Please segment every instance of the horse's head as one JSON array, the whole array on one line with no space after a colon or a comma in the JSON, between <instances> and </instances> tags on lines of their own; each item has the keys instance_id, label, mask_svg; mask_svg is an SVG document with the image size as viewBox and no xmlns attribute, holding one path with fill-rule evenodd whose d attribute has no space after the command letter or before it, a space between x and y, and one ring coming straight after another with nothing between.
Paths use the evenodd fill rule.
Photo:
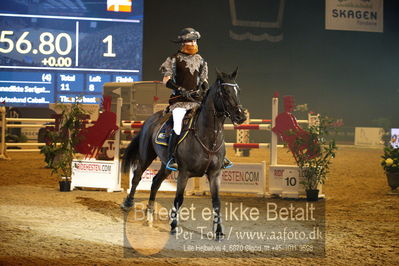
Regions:
<instances>
[{"instance_id":1,"label":"horse's head","mask_svg":"<svg viewBox=\"0 0 399 266\"><path fill-rule=\"evenodd\" d=\"M246 119L245 110L242 106L240 102L239 93L240 95L240 89L238 85L235 80L237 75L238 67L234 72L230 74L223 73L216 69L217 76L216 87L216 92L215 107L217 111L223 113L232 120L233 124L242 124Z\"/></svg>"}]
</instances>

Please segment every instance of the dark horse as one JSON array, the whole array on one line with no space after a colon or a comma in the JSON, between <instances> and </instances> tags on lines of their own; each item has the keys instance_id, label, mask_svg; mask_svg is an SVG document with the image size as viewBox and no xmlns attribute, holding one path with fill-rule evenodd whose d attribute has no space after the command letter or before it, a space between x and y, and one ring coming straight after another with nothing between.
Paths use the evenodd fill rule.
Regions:
<instances>
[{"instance_id":1,"label":"dark horse","mask_svg":"<svg viewBox=\"0 0 399 266\"><path fill-rule=\"evenodd\" d=\"M231 75L216 70L218 78L205 95L197 115L194 119L193 126L184 140L177 147L175 154L179 167L178 171L176 195L170 216L171 220L171 234L176 233L178 211L183 202L184 192L189 177L200 177L206 174L210 185L214 215L214 227L216 239L220 239L223 235L223 230L221 222L219 191L219 176L225 155L225 148L223 132L224 121L228 117L236 124L242 124L246 119L245 113L240 103L239 94L239 88L235 80L237 73L237 68ZM133 205L135 191L143 173L157 156L162 160L162 166L153 179L147 212L147 215L152 215L156 194L161 184L171 171L166 169L167 155L167 148L155 143L156 134L162 125L163 112L157 112L146 120L139 134L130 143L123 158L122 169L127 173L132 165L134 172L130 193L121 205L122 210L128 211Z\"/></svg>"}]
</instances>

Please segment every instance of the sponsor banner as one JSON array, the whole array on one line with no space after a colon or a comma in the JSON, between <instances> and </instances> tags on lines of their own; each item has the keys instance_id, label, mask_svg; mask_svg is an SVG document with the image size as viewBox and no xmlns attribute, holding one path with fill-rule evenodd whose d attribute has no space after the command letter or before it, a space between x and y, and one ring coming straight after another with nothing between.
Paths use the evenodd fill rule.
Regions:
<instances>
[{"instance_id":1,"label":"sponsor banner","mask_svg":"<svg viewBox=\"0 0 399 266\"><path fill-rule=\"evenodd\" d=\"M264 194L265 182L265 161L260 163L234 163L233 167L226 169L222 170L220 177L220 192L230 192L253 193ZM209 184L207 178L201 179L201 189L208 192L210 191Z\"/></svg>"},{"instance_id":2,"label":"sponsor banner","mask_svg":"<svg viewBox=\"0 0 399 266\"><path fill-rule=\"evenodd\" d=\"M142 175L142 178L137 187L136 190L141 191L151 191L152 180L154 176L158 173L158 171L161 167L161 161L154 161ZM178 172L172 172L162 183L158 191L176 191L177 184L177 180ZM194 179L190 178L187 184L185 191L194 191ZM130 171L129 176L129 193L131 188L131 181L133 177L133 171Z\"/></svg>"},{"instance_id":3,"label":"sponsor banner","mask_svg":"<svg viewBox=\"0 0 399 266\"><path fill-rule=\"evenodd\" d=\"M21 128L21 133L27 137L27 140L38 142L38 136L39 128Z\"/></svg>"},{"instance_id":4,"label":"sponsor banner","mask_svg":"<svg viewBox=\"0 0 399 266\"><path fill-rule=\"evenodd\" d=\"M285 197L297 197L305 193L303 186L300 184L302 176L301 178L299 167L294 165L278 165L276 166L270 166L269 171L269 193L279 195Z\"/></svg>"},{"instance_id":5,"label":"sponsor banner","mask_svg":"<svg viewBox=\"0 0 399 266\"><path fill-rule=\"evenodd\" d=\"M382 135L383 137L384 132L383 128L363 127L355 127L355 145L364 146L376 146L383 145Z\"/></svg>"},{"instance_id":6,"label":"sponsor banner","mask_svg":"<svg viewBox=\"0 0 399 266\"><path fill-rule=\"evenodd\" d=\"M343 30L356 31L379 32L383 32L383 0L326 0L325 28L329 30Z\"/></svg>"},{"instance_id":7,"label":"sponsor banner","mask_svg":"<svg viewBox=\"0 0 399 266\"><path fill-rule=\"evenodd\" d=\"M284 198L299 198L306 195L305 189L302 183L303 177L300 170L298 166L294 165L275 165L269 167L269 187L268 192L271 194L278 195ZM320 183L317 188L319 191L319 199L324 197L323 191L323 187Z\"/></svg>"},{"instance_id":8,"label":"sponsor banner","mask_svg":"<svg viewBox=\"0 0 399 266\"><path fill-rule=\"evenodd\" d=\"M399 148L399 128L392 128L391 131L391 143L392 147L397 148Z\"/></svg>"},{"instance_id":9,"label":"sponsor banner","mask_svg":"<svg viewBox=\"0 0 399 266\"><path fill-rule=\"evenodd\" d=\"M117 161L110 161L88 160L72 160L72 187L84 187L101 188L105 188L109 191L120 190L119 168Z\"/></svg>"}]
</instances>

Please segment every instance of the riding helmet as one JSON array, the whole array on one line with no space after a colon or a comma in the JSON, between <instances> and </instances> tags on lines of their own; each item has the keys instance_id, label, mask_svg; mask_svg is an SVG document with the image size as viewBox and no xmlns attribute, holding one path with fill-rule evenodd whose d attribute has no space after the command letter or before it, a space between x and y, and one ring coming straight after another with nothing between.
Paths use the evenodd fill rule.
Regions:
<instances>
[{"instance_id":1,"label":"riding helmet","mask_svg":"<svg viewBox=\"0 0 399 266\"><path fill-rule=\"evenodd\" d=\"M175 40L172 42L179 43L183 43L188 41L197 40L201 38L201 36L199 32L192 28L188 28L190 27L182 29L176 40Z\"/></svg>"}]
</instances>

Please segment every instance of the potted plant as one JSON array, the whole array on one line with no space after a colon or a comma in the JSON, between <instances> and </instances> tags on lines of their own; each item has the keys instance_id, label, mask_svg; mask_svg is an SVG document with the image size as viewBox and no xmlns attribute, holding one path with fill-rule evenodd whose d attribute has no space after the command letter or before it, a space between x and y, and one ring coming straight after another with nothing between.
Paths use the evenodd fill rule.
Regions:
<instances>
[{"instance_id":1,"label":"potted plant","mask_svg":"<svg viewBox=\"0 0 399 266\"><path fill-rule=\"evenodd\" d=\"M337 147L334 139L329 137L329 133L332 128L342 125L342 121L334 120L324 116L320 116L318 123L308 126L308 128L303 130L296 138L290 148L299 167L303 179L301 182L305 189L308 200L313 201L318 200L318 195L319 193L318 186L325 183L330 168L331 160L336 155Z\"/></svg>"},{"instance_id":2,"label":"potted plant","mask_svg":"<svg viewBox=\"0 0 399 266\"><path fill-rule=\"evenodd\" d=\"M45 162L47 163L47 167L52 170L52 174L56 174L59 177L60 191L70 191L72 168L72 161L76 152L75 148L80 140L79 133L84 126L85 123L83 119L87 119L88 115L79 102L79 98L76 98L74 104L57 104L55 108L61 112L59 114L55 115L56 119L55 127L49 127L46 133L45 140L46 138L46 145L41 148L41 153L45 155Z\"/></svg>"},{"instance_id":3,"label":"potted plant","mask_svg":"<svg viewBox=\"0 0 399 266\"><path fill-rule=\"evenodd\" d=\"M388 184L394 192L398 186L399 188L399 148L393 147L390 142L384 146L384 155L382 156L381 165L386 173Z\"/></svg>"}]
</instances>

